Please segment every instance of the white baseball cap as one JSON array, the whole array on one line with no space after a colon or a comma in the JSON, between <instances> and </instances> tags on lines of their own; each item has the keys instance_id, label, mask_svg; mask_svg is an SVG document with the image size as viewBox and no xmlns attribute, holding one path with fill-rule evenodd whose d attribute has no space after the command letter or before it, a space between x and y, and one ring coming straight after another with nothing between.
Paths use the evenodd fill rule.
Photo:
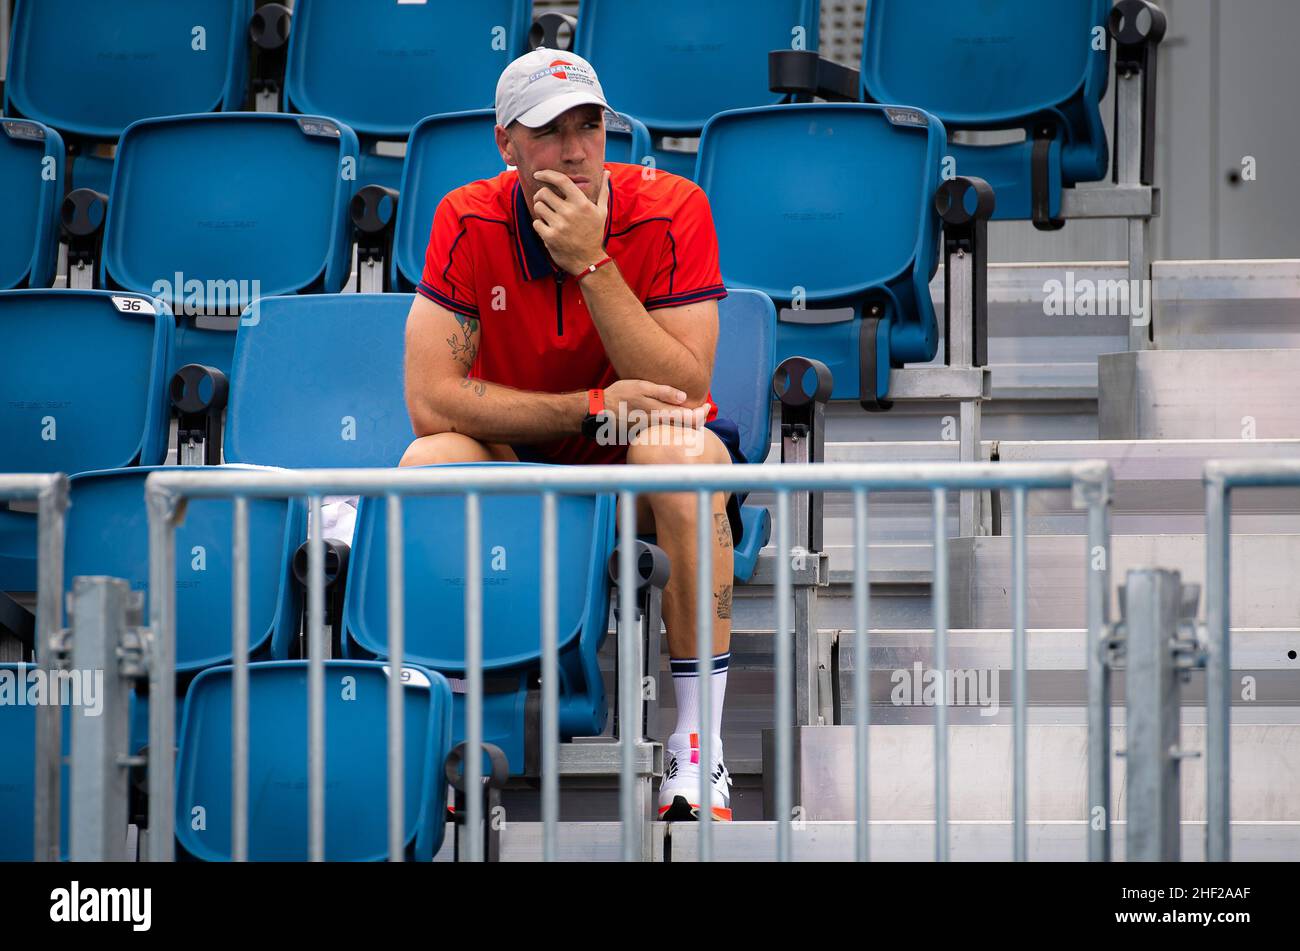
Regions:
<instances>
[{"instance_id":1,"label":"white baseball cap","mask_svg":"<svg viewBox=\"0 0 1300 951\"><path fill-rule=\"evenodd\" d=\"M589 62L574 54L541 47L516 59L505 68L498 82L495 103L497 124L505 128L517 120L527 127L536 128L546 125L562 113L578 106L590 104L608 108L601 86L595 71Z\"/></svg>"}]
</instances>

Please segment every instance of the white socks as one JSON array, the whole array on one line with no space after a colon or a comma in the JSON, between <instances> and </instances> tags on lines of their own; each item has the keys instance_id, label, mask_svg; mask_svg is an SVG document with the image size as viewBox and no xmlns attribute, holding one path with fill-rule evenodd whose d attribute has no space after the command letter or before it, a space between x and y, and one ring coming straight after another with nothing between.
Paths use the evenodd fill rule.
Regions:
<instances>
[{"instance_id":1,"label":"white socks","mask_svg":"<svg viewBox=\"0 0 1300 951\"><path fill-rule=\"evenodd\" d=\"M700 686L697 660L693 658L678 659L672 658L670 664L677 704L677 723L667 742L669 752L683 754L699 747L698 735L701 731L699 701ZM722 757L721 726L730 653L713 656L710 686L711 713L712 757L715 761ZM693 733L697 738L692 742Z\"/></svg>"}]
</instances>

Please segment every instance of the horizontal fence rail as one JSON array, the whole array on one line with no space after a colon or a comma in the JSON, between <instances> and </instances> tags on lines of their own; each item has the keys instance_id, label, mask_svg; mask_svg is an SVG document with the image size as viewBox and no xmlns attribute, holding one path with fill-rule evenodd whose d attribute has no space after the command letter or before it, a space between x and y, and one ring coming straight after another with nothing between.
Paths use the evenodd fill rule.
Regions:
<instances>
[{"instance_id":1,"label":"horizontal fence rail","mask_svg":"<svg viewBox=\"0 0 1300 951\"><path fill-rule=\"evenodd\" d=\"M56 636L63 626L63 575L65 520L68 503L68 480L64 474L2 474L0 478L0 502L36 500L37 506L37 592L35 640L38 665L48 682L56 666ZM34 856L39 861L58 861L61 841L61 774L62 724L61 709L56 705L42 703L36 710L36 748Z\"/></svg>"},{"instance_id":2,"label":"horizontal fence rail","mask_svg":"<svg viewBox=\"0 0 1300 951\"><path fill-rule=\"evenodd\" d=\"M188 498L234 498L236 643L247 642L247 498L306 498L314 516L323 496L355 495L385 498L388 522L389 663L395 672L403 667L404 590L400 500L407 496L458 495L466 498L466 749L475 750L483 738L483 599L481 571L481 497L494 494L540 495L542 499L542 772L543 855L554 859L558 816L557 574L557 495L614 494L619 501L619 619L620 807L623 857L631 860L641 854L647 816L638 814L635 792L641 677L633 578L636 497L645 492L693 492L702 513L712 492L767 490L776 493L776 745L777 859L791 858L793 713L790 493L847 491L854 498L856 656L868 657L869 614L867 504L870 492L930 490L934 504L936 668L943 670L948 622L947 537L943 519L948 491L993 490L1013 492L1015 722L1014 857L1027 858L1025 776L1026 494L1034 490L1071 489L1076 506L1089 509L1086 559L1089 698L1089 811L1109 808L1109 708L1094 701L1110 699L1100 655L1108 614L1110 468L1100 461L1063 464L823 464L804 466L730 466L448 467L332 470L220 469L154 472L146 481L150 534L150 611L156 662L150 666L149 859L162 862L174 858L174 690L175 639L174 534ZM309 547L309 858L324 859L323 541L317 529ZM402 710L400 677L389 680L388 801L390 858L402 858ZM857 701L855 769L856 855L869 858L867 778L867 664L858 663L853 690ZM936 697L936 859L948 858L946 697ZM233 757L248 757L248 666L237 659L233 671ZM232 762L233 855L247 858L247 764ZM482 860L482 799L467 795L467 857ZM702 769L700 855L711 856L708 768ZM1089 857L1109 859L1109 815L1105 823L1089 823ZM464 789L481 788L481 755L464 756ZM700 579L711 576L708 530L702 519L695 543L701 552ZM697 631L698 669L710 670L712 638ZM695 607L697 623L708 618L710 605L702 596Z\"/></svg>"},{"instance_id":3,"label":"horizontal fence rail","mask_svg":"<svg viewBox=\"0 0 1300 951\"><path fill-rule=\"evenodd\" d=\"M1203 473L1206 496L1206 633L1207 664L1206 683L1206 861L1229 861L1231 857L1230 819L1231 620L1230 615L1231 493L1234 488L1300 487L1300 460L1214 460L1207 462Z\"/></svg>"}]
</instances>

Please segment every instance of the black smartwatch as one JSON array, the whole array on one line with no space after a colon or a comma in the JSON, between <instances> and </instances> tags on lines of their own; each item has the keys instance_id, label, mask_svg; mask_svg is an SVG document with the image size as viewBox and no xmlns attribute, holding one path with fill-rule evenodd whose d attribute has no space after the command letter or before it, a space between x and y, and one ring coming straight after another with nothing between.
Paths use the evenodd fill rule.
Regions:
<instances>
[{"instance_id":1,"label":"black smartwatch","mask_svg":"<svg viewBox=\"0 0 1300 951\"><path fill-rule=\"evenodd\" d=\"M583 435L588 439L595 440L605 422L606 412L603 389L593 389L588 391L588 412L583 420L581 430Z\"/></svg>"}]
</instances>

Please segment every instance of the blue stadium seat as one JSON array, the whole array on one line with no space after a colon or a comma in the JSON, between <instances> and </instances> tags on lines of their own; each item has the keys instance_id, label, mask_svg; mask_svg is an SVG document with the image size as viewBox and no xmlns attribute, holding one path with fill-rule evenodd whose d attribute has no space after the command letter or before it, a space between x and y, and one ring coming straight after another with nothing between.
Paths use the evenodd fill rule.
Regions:
<instances>
[{"instance_id":1,"label":"blue stadium seat","mask_svg":"<svg viewBox=\"0 0 1300 951\"><path fill-rule=\"evenodd\" d=\"M430 116L419 123L411 133L401 184L391 268L392 283L409 291L421 280L426 250L437 205L448 192L469 182L494 176L506 170L494 139L495 113L491 109ZM651 151L649 133L641 122L626 115L606 113L606 161L639 165Z\"/></svg>"},{"instance_id":2,"label":"blue stadium seat","mask_svg":"<svg viewBox=\"0 0 1300 951\"><path fill-rule=\"evenodd\" d=\"M1109 77L1109 48L1105 24L1112 0L1056 0L1050 3L1026 3L1015 0L985 0L977 4L964 0L869 0L864 27L861 73L865 99L918 107L936 116L950 133L963 130L1024 129L1026 140L996 145L952 144L947 152L955 158L955 174L984 178L996 193L995 219L1029 219L1032 215L1032 169L1036 137L1046 155L1047 195L1052 219L1060 214L1061 187L1101 179L1107 171L1107 143L1099 108Z\"/></svg>"},{"instance_id":3,"label":"blue stadium seat","mask_svg":"<svg viewBox=\"0 0 1300 951\"><path fill-rule=\"evenodd\" d=\"M53 129L32 121L6 119L0 122L0 219L0 289L49 287L53 282L58 260L58 213L64 190L64 147L62 139Z\"/></svg>"},{"instance_id":4,"label":"blue stadium seat","mask_svg":"<svg viewBox=\"0 0 1300 951\"><path fill-rule=\"evenodd\" d=\"M176 671L182 676L231 660L233 502L220 499L197 499L187 502L184 520L176 528ZM72 579L80 575L104 575L128 579L133 589L149 590L148 524L144 493L145 477L162 467L138 467L74 475L71 479L65 546L65 579L70 591ZM302 502L279 499L249 499L249 635L251 656L287 658L296 630L299 602L291 574L291 556L305 536L305 516ZM185 471L185 467L167 467L167 471Z\"/></svg>"},{"instance_id":5,"label":"blue stadium seat","mask_svg":"<svg viewBox=\"0 0 1300 951\"><path fill-rule=\"evenodd\" d=\"M229 372L236 317L256 297L341 289L350 273L350 233L346 216L350 184L344 176L354 165L358 146L352 130L331 119L264 113L236 113L182 116L139 121L125 130L118 150L99 275L101 286L118 287L162 297L176 314L186 316L178 336L176 366L197 362ZM228 317L228 330L200 328L193 317Z\"/></svg>"},{"instance_id":6,"label":"blue stadium seat","mask_svg":"<svg viewBox=\"0 0 1300 951\"><path fill-rule=\"evenodd\" d=\"M239 109L243 104L247 82L247 30L254 0L134 0L129 4L96 3L85 0L18 0L14 14L5 96L5 114L40 121L82 145L116 140L130 123L149 117ZM79 158L72 171L79 187L102 184L102 173L82 181ZM88 165L108 164L88 157Z\"/></svg>"},{"instance_id":7,"label":"blue stadium seat","mask_svg":"<svg viewBox=\"0 0 1300 951\"><path fill-rule=\"evenodd\" d=\"M767 54L770 50L797 48L817 50L821 0L651 0L581 0L573 51L587 58L597 70L609 104L643 121L654 137L697 137L711 115L725 110L778 103L782 98L768 88ZM660 168L693 178L695 154L658 149L653 154Z\"/></svg>"},{"instance_id":8,"label":"blue stadium seat","mask_svg":"<svg viewBox=\"0 0 1300 951\"><path fill-rule=\"evenodd\" d=\"M257 324L240 326L236 342L224 448L226 461L297 468L396 466L414 436L405 402L402 374L405 324L414 294L347 294L266 298L259 303Z\"/></svg>"},{"instance_id":9,"label":"blue stadium seat","mask_svg":"<svg viewBox=\"0 0 1300 951\"><path fill-rule=\"evenodd\" d=\"M76 472L129 466L161 464L166 456L169 420L166 399L166 372L171 359L174 320L167 308L139 295L86 290L0 290L0 437L0 472ZM29 591L35 588L36 515L0 509L0 590Z\"/></svg>"},{"instance_id":10,"label":"blue stadium seat","mask_svg":"<svg viewBox=\"0 0 1300 951\"><path fill-rule=\"evenodd\" d=\"M16 694L10 694L8 689L22 689L24 698L29 697L26 677L35 669L32 665L0 663L0 735L0 862L28 862L34 859L36 736L37 707L25 703L18 705ZM61 787L62 791L61 857L67 857L69 836L69 771L66 763L62 769ZM62 746L65 757L71 750L72 707L63 706Z\"/></svg>"},{"instance_id":11,"label":"blue stadium seat","mask_svg":"<svg viewBox=\"0 0 1300 951\"><path fill-rule=\"evenodd\" d=\"M728 296L719 302L719 336L711 392L720 414L737 422L742 453L749 464L763 464L771 445L771 378L776 365L774 360L777 325L775 306L765 294L748 289L728 289ZM760 551L771 536L771 519L768 510L760 506L742 505L741 512L744 528L742 540L734 549L734 575L739 582L747 581L752 577Z\"/></svg>"},{"instance_id":12,"label":"blue stadium seat","mask_svg":"<svg viewBox=\"0 0 1300 951\"><path fill-rule=\"evenodd\" d=\"M509 62L526 52L532 0L476 0L472 4L456 0L371 4L361 13L353 0L298 0L288 46L284 93L291 111L332 116L353 128L365 147L357 186L376 184L397 188L403 159L374 154L375 140L405 140L415 125L427 116L486 107L493 103L498 76Z\"/></svg>"},{"instance_id":13,"label":"blue stadium seat","mask_svg":"<svg viewBox=\"0 0 1300 951\"><path fill-rule=\"evenodd\" d=\"M387 670L383 664L351 661L325 661L325 858L330 861L380 861L388 858L387 817ZM249 859L265 861L301 861L308 858L307 661L252 663L249 681ZM231 854L232 803L231 667L210 668L195 679L186 698L177 765L176 831L180 846L190 856L205 861L229 861ZM417 861L430 861L441 847L446 824L446 781L442 767L450 750L451 690L442 675L411 665L404 693L404 820L406 855ZM203 809L202 829L195 829L194 809Z\"/></svg>"},{"instance_id":14,"label":"blue stadium seat","mask_svg":"<svg viewBox=\"0 0 1300 951\"><path fill-rule=\"evenodd\" d=\"M725 112L710 120L701 139L698 180L710 199L718 236L722 275L727 285L761 289L780 307L775 360L801 355L824 362L834 374L834 397L842 399L872 398L887 396L890 367L934 359L938 342L937 323L928 285L938 265L939 220L933 202L946 142L943 126L933 117L915 109L851 103L785 105Z\"/></svg>"},{"instance_id":15,"label":"blue stadium seat","mask_svg":"<svg viewBox=\"0 0 1300 951\"><path fill-rule=\"evenodd\" d=\"M535 496L483 496L482 501L482 571L486 595L483 600L484 739L505 751L513 775L522 774L530 758L527 746L536 735L536 723L529 729L531 698L540 666L541 500ZM608 712L596 655L606 632L610 585L606 567L614 542L614 509L612 496L558 498L558 552L559 565L558 605L561 682L559 727L564 738L600 735ZM407 497L402 505L405 569L405 656L412 662L457 677L464 677L464 502L461 496ZM350 656L384 657L387 650L387 529L383 500L361 499L351 557L345 607L346 643ZM455 695L454 738L464 739L464 694Z\"/></svg>"}]
</instances>

